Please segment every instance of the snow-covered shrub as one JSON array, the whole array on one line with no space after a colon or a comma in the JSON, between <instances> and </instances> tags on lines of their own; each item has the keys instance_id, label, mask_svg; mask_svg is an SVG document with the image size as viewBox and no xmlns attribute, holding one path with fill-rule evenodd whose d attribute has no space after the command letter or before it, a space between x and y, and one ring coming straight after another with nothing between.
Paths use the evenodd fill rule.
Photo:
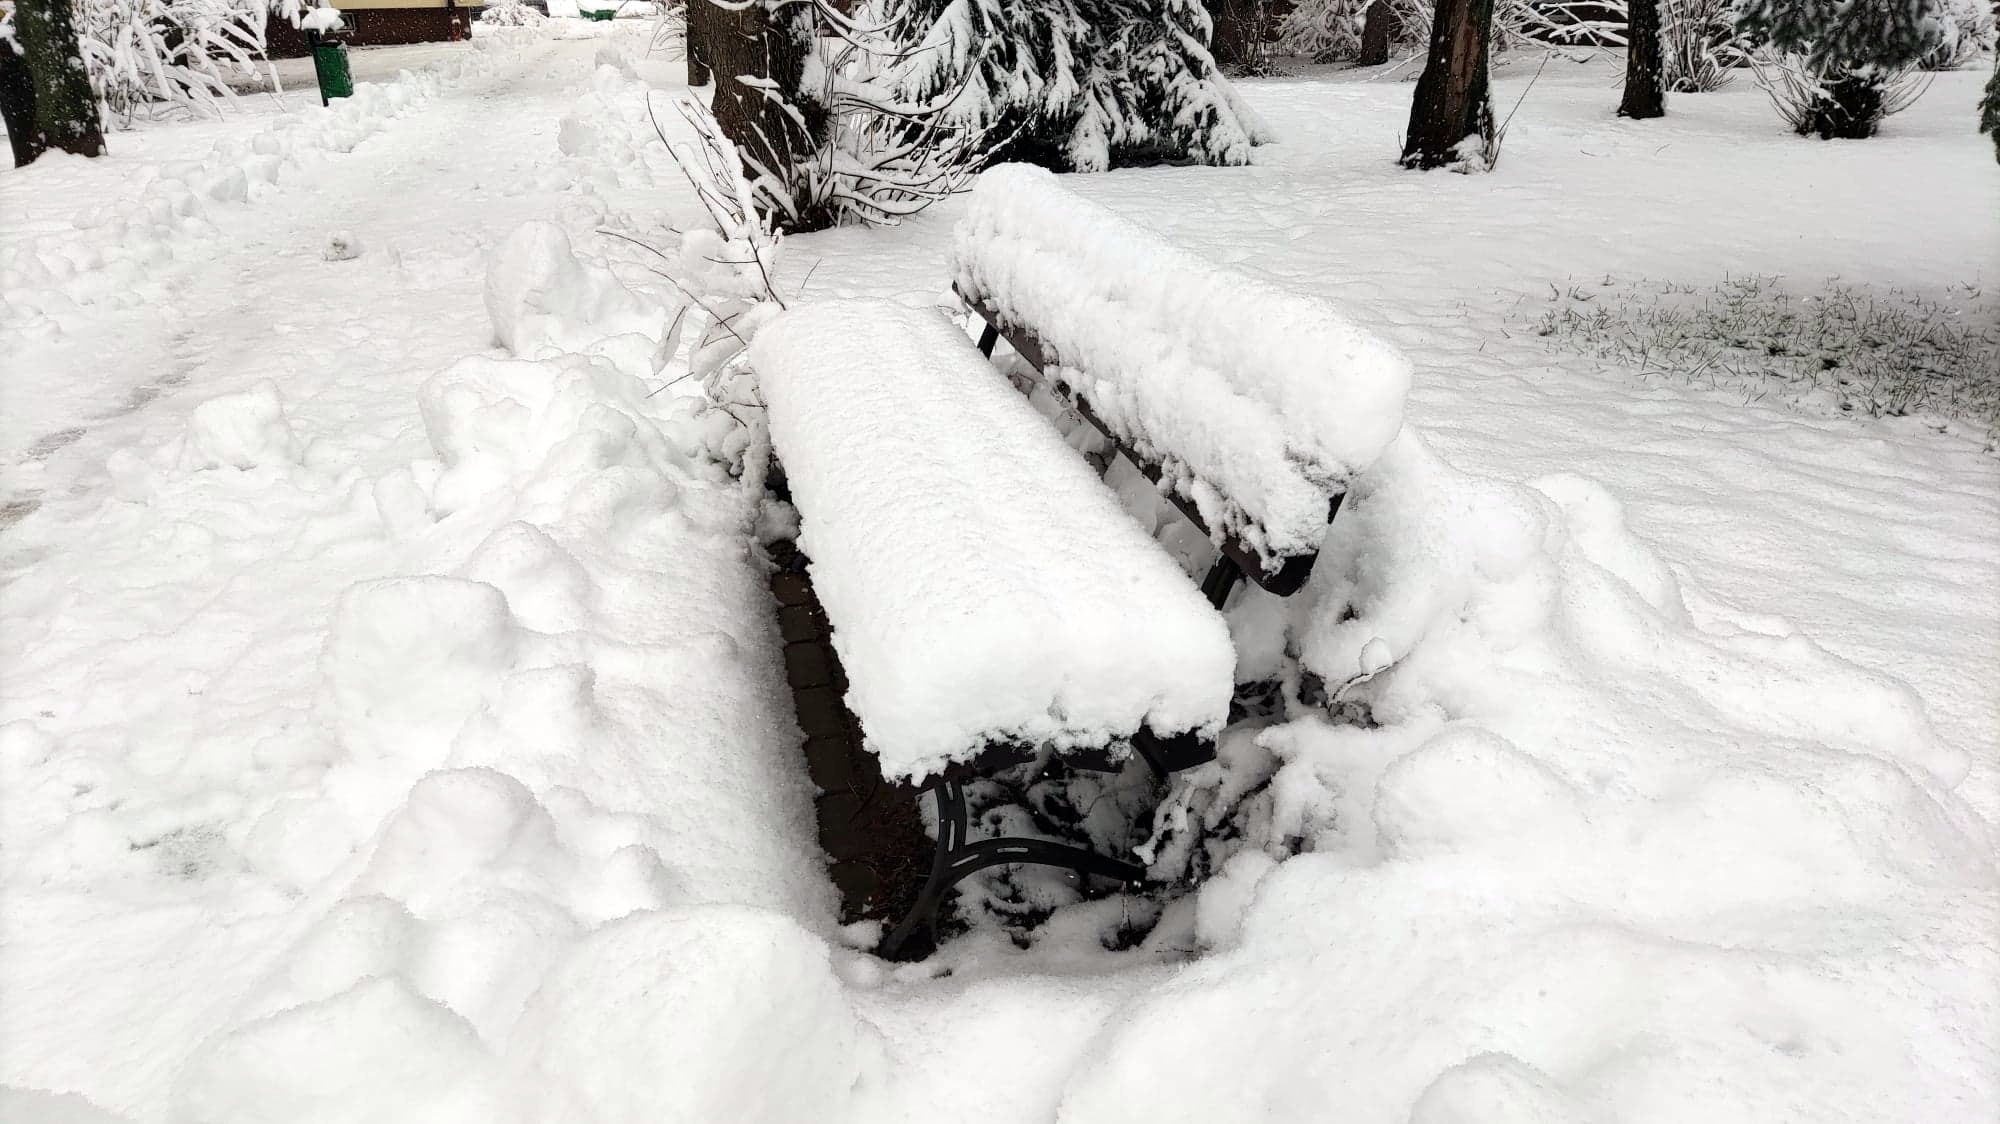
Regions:
<instances>
[{"instance_id":1,"label":"snow-covered shrub","mask_svg":"<svg viewBox=\"0 0 2000 1124\"><path fill-rule=\"evenodd\" d=\"M687 144L661 138L698 199L705 224L685 229L673 253L649 246L658 261L658 269L689 302L682 316L692 310L700 322L689 331L677 321L674 332L691 340L689 377L701 381L710 400L727 407L758 404L753 385L749 385L740 359L758 328L785 305L774 282L782 240L767 212L759 210L756 190L737 154L706 107L689 96L675 102L675 108L691 128L695 139Z\"/></svg>"},{"instance_id":2,"label":"snow-covered shrub","mask_svg":"<svg viewBox=\"0 0 2000 1124\"><path fill-rule=\"evenodd\" d=\"M502 2L487 5L480 16L481 22L497 26L516 27L532 27L541 25L547 18L541 12L518 0L502 0Z\"/></svg>"},{"instance_id":3,"label":"snow-covered shrub","mask_svg":"<svg viewBox=\"0 0 2000 1124\"><path fill-rule=\"evenodd\" d=\"M1781 52L1753 55L1749 61L1753 75L1789 127L1799 136L1817 136L1822 139L1863 139L1875 135L1884 119L1909 107L1929 89L1930 75L1911 66L1855 65L1815 62L1807 55Z\"/></svg>"},{"instance_id":4,"label":"snow-covered shrub","mask_svg":"<svg viewBox=\"0 0 2000 1124\"><path fill-rule=\"evenodd\" d=\"M1278 21L1274 49L1277 53L1325 62L1339 61L1355 57L1361 49L1361 36L1369 0L1300 0ZM1397 48L1409 47L1405 35L1398 35ZM1399 31L1405 26L1398 20Z\"/></svg>"},{"instance_id":5,"label":"snow-covered shrub","mask_svg":"<svg viewBox=\"0 0 2000 1124\"><path fill-rule=\"evenodd\" d=\"M1832 281L1819 293L1796 295L1771 278L1742 275L1708 290L1676 285L1644 286L1605 281L1558 291L1532 328L1555 346L1611 361L1621 367L1738 393L1751 400L1769 398L1806 408L1872 416L1932 415L1985 429L1990 440L2000 436L2000 307L1993 298L1967 285L1936 296L1895 290L1875 291Z\"/></svg>"},{"instance_id":6,"label":"snow-covered shrub","mask_svg":"<svg viewBox=\"0 0 2000 1124\"><path fill-rule=\"evenodd\" d=\"M687 0L664 0L656 5L656 19L652 32L649 50L669 58L686 58Z\"/></svg>"},{"instance_id":7,"label":"snow-covered shrub","mask_svg":"<svg viewBox=\"0 0 2000 1124\"><path fill-rule=\"evenodd\" d=\"M1624 46L1625 0L1496 0L1493 21L1495 47L1521 46L1536 47L1563 46L1591 47ZM1372 0L1302 0L1278 22L1275 52L1325 62L1349 61L1359 55L1364 22ZM1402 55L1418 55L1427 48L1433 4L1426 0L1386 0L1392 32L1390 52Z\"/></svg>"},{"instance_id":8,"label":"snow-covered shrub","mask_svg":"<svg viewBox=\"0 0 2000 1124\"><path fill-rule=\"evenodd\" d=\"M1031 5L999 0L880 0L880 19L894 48L885 55L884 83L900 102L935 112L938 126L971 138L987 161L1022 160L1061 170L1102 170L1119 161L1184 156L1206 164L1246 164L1251 146L1265 138L1265 129L1224 79L1209 52L1210 16L1197 0L1059 0Z\"/></svg>"},{"instance_id":9,"label":"snow-covered shrub","mask_svg":"<svg viewBox=\"0 0 2000 1124\"><path fill-rule=\"evenodd\" d=\"M1982 50L1993 45L1995 37L1995 12L1982 0L1943 0L1937 17L1940 30L1938 43L1918 61L1925 70L1952 70L1966 65L1979 55Z\"/></svg>"},{"instance_id":10,"label":"snow-covered shrub","mask_svg":"<svg viewBox=\"0 0 2000 1124\"><path fill-rule=\"evenodd\" d=\"M1664 54L1664 80L1667 90L1683 93L1711 92L1733 80L1733 69L1742 62L1743 53L1732 16L1735 0L1664 0L1662 35Z\"/></svg>"},{"instance_id":11,"label":"snow-covered shrub","mask_svg":"<svg viewBox=\"0 0 2000 1124\"><path fill-rule=\"evenodd\" d=\"M90 0L76 0L77 27L87 69L109 122L126 125L140 112L162 108L217 114L233 95L228 80L255 75L265 52L264 31L268 11L297 23L311 6L296 0Z\"/></svg>"},{"instance_id":12,"label":"snow-covered shrub","mask_svg":"<svg viewBox=\"0 0 2000 1124\"><path fill-rule=\"evenodd\" d=\"M1760 44L1759 58L1752 60L1757 78L1783 116L1799 135L1855 139L1873 136L1881 120L1913 102L1927 87L1908 73L1946 43L1951 0L1900 0L1894 3L1854 3L1843 0L1740 0L1737 21L1740 30Z\"/></svg>"}]
</instances>

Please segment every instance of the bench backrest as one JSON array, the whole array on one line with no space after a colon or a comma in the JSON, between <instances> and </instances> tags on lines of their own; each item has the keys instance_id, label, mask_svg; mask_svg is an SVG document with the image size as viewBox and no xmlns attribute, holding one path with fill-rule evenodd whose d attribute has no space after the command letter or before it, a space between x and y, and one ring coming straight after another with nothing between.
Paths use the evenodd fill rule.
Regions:
<instances>
[{"instance_id":1,"label":"bench backrest","mask_svg":"<svg viewBox=\"0 0 2000 1124\"><path fill-rule=\"evenodd\" d=\"M1117 440L1159 470L1172 493L1197 509L1206 528L1248 546L1267 574L1318 551L1335 500L1400 430L1411 365L1396 349L1323 303L1210 264L1144 228L1070 192L1043 169L1007 164L982 174L954 241L951 268L959 293L1006 327L1023 331Z\"/></svg>"},{"instance_id":2,"label":"bench backrest","mask_svg":"<svg viewBox=\"0 0 2000 1124\"><path fill-rule=\"evenodd\" d=\"M1235 659L1226 625L1074 452L941 313L874 301L833 301L787 311L758 333L749 351L768 410L771 439L802 521L800 543L849 683L847 699L887 777L919 779L974 759L990 742L1098 746L1137 734L1216 733L1227 718Z\"/></svg>"}]
</instances>

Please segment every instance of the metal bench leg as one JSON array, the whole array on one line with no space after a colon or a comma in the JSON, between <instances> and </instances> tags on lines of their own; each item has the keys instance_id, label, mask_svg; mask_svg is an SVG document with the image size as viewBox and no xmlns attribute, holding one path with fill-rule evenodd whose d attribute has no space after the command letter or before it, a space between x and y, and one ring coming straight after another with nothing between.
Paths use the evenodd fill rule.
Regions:
<instances>
[{"instance_id":1,"label":"metal bench leg","mask_svg":"<svg viewBox=\"0 0 2000 1124\"><path fill-rule=\"evenodd\" d=\"M1143 882L1146 873L1141 867L1097 854L1087 848L1041 839L1004 838L965 843L969 827L962 783L946 779L932 788L938 811L938 835L930 875L910 911L881 942L877 953L886 959L899 960L911 947L911 940L921 932L935 941L936 914L946 895L964 877L995 865L1028 864L1065 867L1084 873L1131 883Z\"/></svg>"},{"instance_id":2,"label":"metal bench leg","mask_svg":"<svg viewBox=\"0 0 2000 1124\"><path fill-rule=\"evenodd\" d=\"M991 359L999 337L998 329L989 322L984 324L977 346L979 351L987 358Z\"/></svg>"},{"instance_id":3,"label":"metal bench leg","mask_svg":"<svg viewBox=\"0 0 2000 1124\"><path fill-rule=\"evenodd\" d=\"M1218 552L1216 560L1201 583L1201 591L1216 609L1222 609L1235 585L1244 576L1242 570L1227 553Z\"/></svg>"},{"instance_id":4,"label":"metal bench leg","mask_svg":"<svg viewBox=\"0 0 2000 1124\"><path fill-rule=\"evenodd\" d=\"M949 877L952 856L959 850L967 830L967 816L962 783L944 779L932 788L938 818L936 842L931 869L924 885L909 912L881 942L877 952L886 959L899 960L912 938L920 932L934 937L936 912L951 884Z\"/></svg>"}]
</instances>

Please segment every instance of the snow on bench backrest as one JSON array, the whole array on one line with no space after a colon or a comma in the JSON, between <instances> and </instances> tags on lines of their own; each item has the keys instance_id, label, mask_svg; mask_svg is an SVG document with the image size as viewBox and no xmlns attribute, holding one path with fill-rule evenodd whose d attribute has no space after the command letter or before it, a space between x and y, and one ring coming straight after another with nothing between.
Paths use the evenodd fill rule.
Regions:
<instances>
[{"instance_id":1,"label":"snow on bench backrest","mask_svg":"<svg viewBox=\"0 0 2000 1124\"><path fill-rule=\"evenodd\" d=\"M800 543L850 685L847 698L887 776L921 778L976 755L991 739L1099 746L1148 725L1163 737L1192 729L1212 735L1226 719L1235 659L1226 626L1168 555L1128 516L1084 462L941 313L873 301L839 301L806 306L783 314L759 332L749 351L768 409L771 436L803 523Z\"/></svg>"},{"instance_id":2,"label":"snow on bench backrest","mask_svg":"<svg viewBox=\"0 0 2000 1124\"><path fill-rule=\"evenodd\" d=\"M1235 536L1275 571L1283 557L1315 552L1325 532L1331 500L1384 449L1400 428L1411 365L1397 350L1323 303L1212 265L1144 228L1065 190L1049 172L1022 165L1003 165L981 175L955 239L952 270L961 294L991 307L1005 323L1033 334L1070 384L1121 442L1165 470L1167 483L1196 506L1212 531Z\"/></svg>"}]
</instances>

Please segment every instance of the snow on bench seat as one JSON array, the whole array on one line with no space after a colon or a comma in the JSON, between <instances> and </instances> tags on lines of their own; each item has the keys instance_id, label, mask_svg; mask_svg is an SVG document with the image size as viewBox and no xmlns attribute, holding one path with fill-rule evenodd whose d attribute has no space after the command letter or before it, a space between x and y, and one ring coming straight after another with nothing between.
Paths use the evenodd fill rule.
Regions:
<instances>
[{"instance_id":1,"label":"snow on bench seat","mask_svg":"<svg viewBox=\"0 0 2000 1124\"><path fill-rule=\"evenodd\" d=\"M1236 537L1275 572L1285 557L1315 552L1324 535L1333 497L1382 452L1400 428L1411 365L1397 350L1321 302L1214 266L1144 228L1067 191L1046 170L1006 164L981 175L953 246L952 269L959 292L1034 337L1071 387L1124 445L1163 469L1164 482L1195 505L1212 532Z\"/></svg>"},{"instance_id":2,"label":"snow on bench seat","mask_svg":"<svg viewBox=\"0 0 2000 1124\"><path fill-rule=\"evenodd\" d=\"M920 779L975 756L992 740L1051 741L1066 747L1103 745L1148 726L1159 735L1220 730L1231 697L1234 656L1225 623L1074 452L943 315L878 301L837 301L786 312L757 334L749 352L769 410L771 437L800 515L812 582L834 628L832 640L850 682L847 699L887 777Z\"/></svg>"}]
</instances>

